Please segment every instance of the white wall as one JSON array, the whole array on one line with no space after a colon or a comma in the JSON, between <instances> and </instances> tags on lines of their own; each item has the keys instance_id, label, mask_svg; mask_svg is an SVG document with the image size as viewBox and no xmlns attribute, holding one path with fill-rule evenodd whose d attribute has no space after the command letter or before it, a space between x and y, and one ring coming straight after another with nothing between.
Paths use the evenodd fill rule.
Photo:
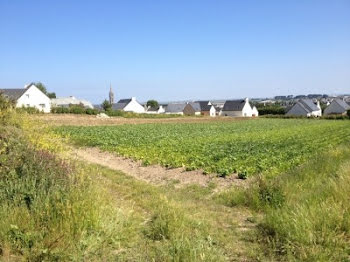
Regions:
<instances>
[{"instance_id":1,"label":"white wall","mask_svg":"<svg viewBox=\"0 0 350 262\"><path fill-rule=\"evenodd\" d=\"M123 110L128 112L141 113L145 113L145 110L143 106L137 102L135 98L133 97L129 103Z\"/></svg>"},{"instance_id":2,"label":"white wall","mask_svg":"<svg viewBox=\"0 0 350 262\"><path fill-rule=\"evenodd\" d=\"M210 111L210 116L213 117L217 116L216 115L216 111L214 106L211 106L210 110L209 113Z\"/></svg>"},{"instance_id":3,"label":"white wall","mask_svg":"<svg viewBox=\"0 0 350 262\"><path fill-rule=\"evenodd\" d=\"M51 100L41 91L34 85L31 85L27 90L17 101L16 107L23 107L21 106L28 107L34 107L46 113L50 113L51 107Z\"/></svg>"}]
</instances>

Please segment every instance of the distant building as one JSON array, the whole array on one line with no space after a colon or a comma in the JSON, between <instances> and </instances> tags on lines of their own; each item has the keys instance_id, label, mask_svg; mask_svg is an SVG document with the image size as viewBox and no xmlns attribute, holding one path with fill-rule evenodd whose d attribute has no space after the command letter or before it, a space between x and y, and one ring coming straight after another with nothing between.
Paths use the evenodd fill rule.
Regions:
<instances>
[{"instance_id":1,"label":"distant building","mask_svg":"<svg viewBox=\"0 0 350 262\"><path fill-rule=\"evenodd\" d=\"M165 113L165 109L163 105L159 105L158 107L150 107L150 106L145 108L147 114L161 114Z\"/></svg>"},{"instance_id":2,"label":"distant building","mask_svg":"<svg viewBox=\"0 0 350 262\"><path fill-rule=\"evenodd\" d=\"M78 99L73 96L68 96L70 97L63 97L55 98L51 99L52 106L55 107L69 107L73 105L78 106L78 105L82 106L86 108L94 108L94 107L91 102L88 101L83 99Z\"/></svg>"},{"instance_id":3,"label":"distant building","mask_svg":"<svg viewBox=\"0 0 350 262\"><path fill-rule=\"evenodd\" d=\"M33 107L43 112L48 113L51 111L51 103L50 98L45 95L47 94L45 94L33 84L32 84L22 89L0 89L0 93L2 94L9 99L15 102L16 103L16 107Z\"/></svg>"},{"instance_id":4,"label":"distant building","mask_svg":"<svg viewBox=\"0 0 350 262\"><path fill-rule=\"evenodd\" d=\"M189 115L195 115L196 112L192 105L188 103L170 103L166 106L165 110L165 114L172 114Z\"/></svg>"},{"instance_id":5,"label":"distant building","mask_svg":"<svg viewBox=\"0 0 350 262\"><path fill-rule=\"evenodd\" d=\"M116 103L112 104L112 109L115 110L121 110L127 112L141 113L145 113L145 108L138 102L137 101L135 97L133 97L129 99L122 99L120 100Z\"/></svg>"},{"instance_id":6,"label":"distant building","mask_svg":"<svg viewBox=\"0 0 350 262\"><path fill-rule=\"evenodd\" d=\"M225 102L221 115L225 116L242 117L251 117L258 116L258 111L256 107L252 107L249 102L249 98L247 98L243 100L229 100Z\"/></svg>"},{"instance_id":7,"label":"distant building","mask_svg":"<svg viewBox=\"0 0 350 262\"><path fill-rule=\"evenodd\" d=\"M324 111L325 116L326 115L335 114L343 114L343 115L347 113L347 110L350 110L350 105L343 100L341 99L334 99L327 107Z\"/></svg>"},{"instance_id":8,"label":"distant building","mask_svg":"<svg viewBox=\"0 0 350 262\"><path fill-rule=\"evenodd\" d=\"M196 104L196 108L198 108L200 113L200 115L215 117L216 115L216 110L212 103L209 101L197 101L193 103Z\"/></svg>"},{"instance_id":9,"label":"distant building","mask_svg":"<svg viewBox=\"0 0 350 262\"><path fill-rule=\"evenodd\" d=\"M314 100L308 99L301 99L293 105L288 111L286 114L286 115L305 116L309 117L313 116L318 117L322 115L321 107L320 106L319 102L318 100L316 105L313 101Z\"/></svg>"}]
</instances>

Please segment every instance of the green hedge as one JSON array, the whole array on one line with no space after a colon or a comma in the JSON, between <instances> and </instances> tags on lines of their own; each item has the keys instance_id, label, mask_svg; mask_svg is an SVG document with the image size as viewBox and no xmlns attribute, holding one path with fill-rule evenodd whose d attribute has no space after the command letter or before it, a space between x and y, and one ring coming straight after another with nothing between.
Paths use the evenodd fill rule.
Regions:
<instances>
[{"instance_id":1,"label":"green hedge","mask_svg":"<svg viewBox=\"0 0 350 262\"><path fill-rule=\"evenodd\" d=\"M62 114L80 114L97 115L99 112L100 111L96 109L86 108L79 106L72 106L70 107L52 107L51 109L51 113Z\"/></svg>"}]
</instances>

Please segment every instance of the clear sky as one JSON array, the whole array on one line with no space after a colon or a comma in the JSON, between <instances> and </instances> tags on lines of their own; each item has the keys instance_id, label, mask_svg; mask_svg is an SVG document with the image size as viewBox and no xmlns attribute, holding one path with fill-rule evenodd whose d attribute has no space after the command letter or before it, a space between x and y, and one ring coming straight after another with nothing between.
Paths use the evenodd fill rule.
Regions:
<instances>
[{"instance_id":1,"label":"clear sky","mask_svg":"<svg viewBox=\"0 0 350 262\"><path fill-rule=\"evenodd\" d=\"M0 0L0 88L20 88L31 81L40 81L59 96L73 95L99 103L107 97L110 82L114 90L116 99L136 96L141 102L153 97L160 101L194 99L254 97L265 97L277 95L319 93L350 93L350 0L255 0L163 0L155 1L145 0L99 1L77 0L73 1L61 0L54 1Z\"/></svg>"}]
</instances>

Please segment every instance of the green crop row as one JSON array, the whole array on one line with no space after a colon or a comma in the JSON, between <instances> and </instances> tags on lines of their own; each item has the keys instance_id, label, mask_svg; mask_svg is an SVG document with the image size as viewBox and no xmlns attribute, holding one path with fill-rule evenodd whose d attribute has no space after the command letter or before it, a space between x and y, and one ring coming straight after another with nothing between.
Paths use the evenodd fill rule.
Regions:
<instances>
[{"instance_id":1,"label":"green crop row","mask_svg":"<svg viewBox=\"0 0 350 262\"><path fill-rule=\"evenodd\" d=\"M350 123L346 121L340 121L296 119L259 119L259 120L228 122L178 124L180 123L111 126L84 127L80 126L60 127L55 130L64 136L68 136L76 143L87 146L95 146L105 150L138 160L142 160L145 165L152 164L160 164L166 167L183 167L189 170L202 169L204 173L215 173L224 176L234 173L246 174L250 175L260 173L274 175L303 163L315 153L350 140Z\"/></svg>"}]
</instances>

